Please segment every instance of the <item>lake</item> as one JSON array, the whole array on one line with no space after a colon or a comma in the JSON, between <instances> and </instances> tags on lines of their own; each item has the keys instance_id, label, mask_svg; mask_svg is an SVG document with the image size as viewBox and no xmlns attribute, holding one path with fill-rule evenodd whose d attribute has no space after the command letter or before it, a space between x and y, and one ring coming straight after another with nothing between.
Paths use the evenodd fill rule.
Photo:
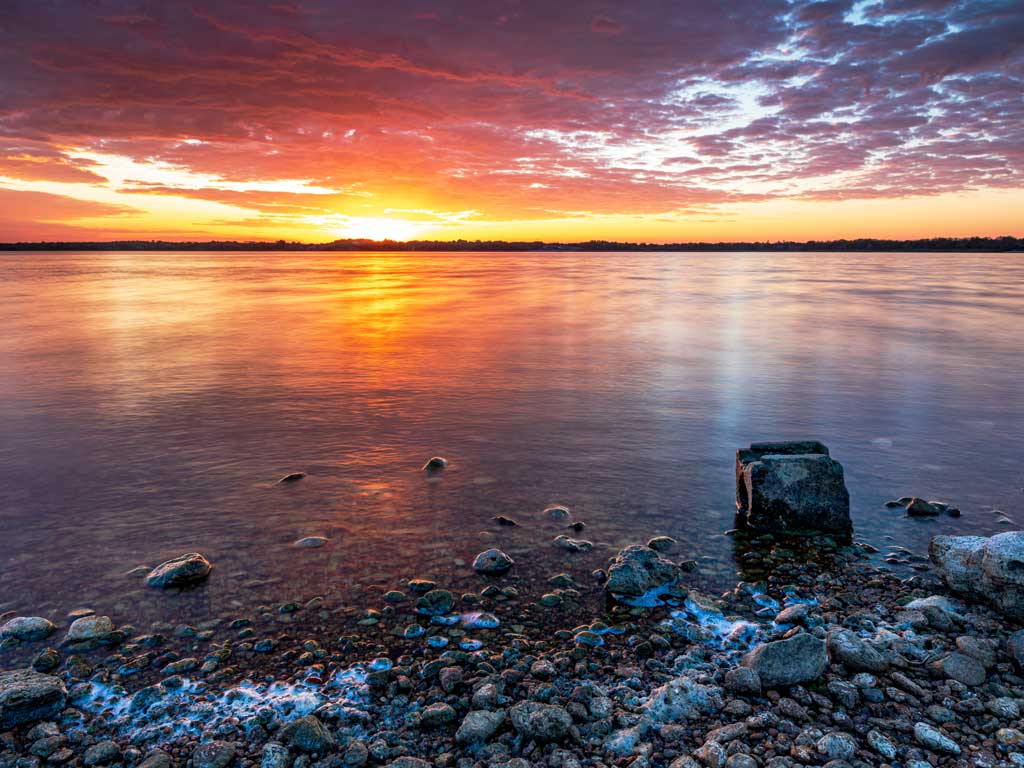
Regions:
<instances>
[{"instance_id":1,"label":"lake","mask_svg":"<svg viewBox=\"0 0 1024 768\"><path fill-rule=\"evenodd\" d=\"M431 253L62 253L0 254L0 608L59 618L81 606L115 613L115 618L190 619L319 594L366 606L411 577L430 577L456 588L480 588L468 564L482 548L498 544L516 560L515 580L528 588L563 570L583 579L622 546L665 533L681 541L679 557L702 559L702 578L716 586L735 582L733 461L735 448L755 440L815 437L845 466L857 538L883 549L896 543L923 555L931 534L961 532L987 534L1020 527L1024 494L1024 259L1020 254L792 253ZM204 588L171 598L145 588L135 566L148 565L197 549L216 565ZM541 514L553 502L569 506L595 551L570 556L550 543L565 525ZM944 500L964 510L961 518L909 519L883 502L905 494ZM451 461L447 471L430 477L419 469L435 453ZM313 534L330 538L320 549L297 549L292 542ZM276 485L281 475L308 472L300 483ZM491 519L500 513L521 523L498 528Z\"/></svg>"}]
</instances>

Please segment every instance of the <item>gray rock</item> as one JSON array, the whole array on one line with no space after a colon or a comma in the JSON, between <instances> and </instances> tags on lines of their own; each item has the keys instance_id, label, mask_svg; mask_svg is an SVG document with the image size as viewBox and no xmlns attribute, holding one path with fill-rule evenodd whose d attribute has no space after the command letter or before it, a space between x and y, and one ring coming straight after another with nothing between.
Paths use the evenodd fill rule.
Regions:
<instances>
[{"instance_id":1,"label":"gray rock","mask_svg":"<svg viewBox=\"0 0 1024 768\"><path fill-rule=\"evenodd\" d=\"M572 718L562 706L545 704L533 701L524 701L516 704L509 711L514 728L526 738L540 742L553 742L560 741L567 736L572 725Z\"/></svg>"},{"instance_id":2,"label":"gray rock","mask_svg":"<svg viewBox=\"0 0 1024 768\"><path fill-rule=\"evenodd\" d=\"M856 751L857 747L856 743L850 735L840 732L834 732L823 735L817 742L816 745L818 752L824 755L831 760L847 760L853 756Z\"/></svg>"},{"instance_id":3,"label":"gray rock","mask_svg":"<svg viewBox=\"0 0 1024 768\"><path fill-rule=\"evenodd\" d=\"M620 551L613 560L608 569L608 577L605 587L606 591L630 597L639 597L652 589L673 584L681 578L682 570L674 563L648 547L640 545L632 545Z\"/></svg>"},{"instance_id":4,"label":"gray rock","mask_svg":"<svg viewBox=\"0 0 1024 768\"><path fill-rule=\"evenodd\" d=\"M906 511L909 516L916 517L929 517L938 516L943 510L941 507L917 497L913 497L905 506Z\"/></svg>"},{"instance_id":5,"label":"gray rock","mask_svg":"<svg viewBox=\"0 0 1024 768\"><path fill-rule=\"evenodd\" d=\"M325 725L314 715L307 715L288 724L282 731L282 738L290 745L306 753L325 753L335 749L335 741L332 735Z\"/></svg>"},{"instance_id":6,"label":"gray rock","mask_svg":"<svg viewBox=\"0 0 1024 768\"><path fill-rule=\"evenodd\" d=\"M806 633L800 633L790 638L763 644L753 649L742 658L742 665L756 670L764 688L776 688L810 682L820 677L827 666L828 660L825 643L811 635Z\"/></svg>"},{"instance_id":7,"label":"gray rock","mask_svg":"<svg viewBox=\"0 0 1024 768\"><path fill-rule=\"evenodd\" d=\"M986 674L984 666L977 660L962 653L954 652L945 657L938 663L943 674L947 677L958 681L968 686L973 687L981 685L985 682Z\"/></svg>"},{"instance_id":8,"label":"gray rock","mask_svg":"<svg viewBox=\"0 0 1024 768\"><path fill-rule=\"evenodd\" d=\"M342 759L343 763L350 768L360 768L368 762L369 756L369 750L364 741L358 739L351 741L345 750Z\"/></svg>"},{"instance_id":9,"label":"gray rock","mask_svg":"<svg viewBox=\"0 0 1024 768\"><path fill-rule=\"evenodd\" d=\"M447 703L442 702L438 702L429 705L424 708L421 713L421 724L427 727L437 727L454 721L457 717L455 709Z\"/></svg>"},{"instance_id":10,"label":"gray rock","mask_svg":"<svg viewBox=\"0 0 1024 768\"><path fill-rule=\"evenodd\" d=\"M233 762L236 752L235 746L227 741L213 740L199 745L193 751L191 756L193 768L225 768Z\"/></svg>"},{"instance_id":11,"label":"gray rock","mask_svg":"<svg viewBox=\"0 0 1024 768\"><path fill-rule=\"evenodd\" d=\"M107 641L115 631L114 622L107 616L88 615L77 619L69 626L66 638L66 642L74 644L101 643Z\"/></svg>"},{"instance_id":12,"label":"gray rock","mask_svg":"<svg viewBox=\"0 0 1024 768\"><path fill-rule=\"evenodd\" d=\"M914 734L917 741L925 747L935 752L958 755L962 752L959 745L936 728L924 722L919 722L914 725Z\"/></svg>"},{"instance_id":13,"label":"gray rock","mask_svg":"<svg viewBox=\"0 0 1024 768\"><path fill-rule=\"evenodd\" d=\"M442 616L451 611L454 605L454 597L450 591L442 589L432 589L418 598L416 607L418 612L425 615L434 616Z\"/></svg>"},{"instance_id":14,"label":"gray rock","mask_svg":"<svg viewBox=\"0 0 1024 768\"><path fill-rule=\"evenodd\" d=\"M282 744L275 742L269 742L264 745L261 756L260 768L289 768L292 763L292 759L288 749Z\"/></svg>"},{"instance_id":15,"label":"gray rock","mask_svg":"<svg viewBox=\"0 0 1024 768\"><path fill-rule=\"evenodd\" d=\"M647 546L652 549L659 552L669 552L675 549L678 542L672 537L662 535L654 537L647 542Z\"/></svg>"},{"instance_id":16,"label":"gray rock","mask_svg":"<svg viewBox=\"0 0 1024 768\"><path fill-rule=\"evenodd\" d=\"M593 549L593 542L588 540L571 538L561 533L553 539L553 543L558 547L567 551L576 553L589 551Z\"/></svg>"},{"instance_id":17,"label":"gray rock","mask_svg":"<svg viewBox=\"0 0 1024 768\"><path fill-rule=\"evenodd\" d=\"M15 617L0 626L0 639L15 639L21 641L34 641L46 638L56 630L56 625L44 617Z\"/></svg>"},{"instance_id":18,"label":"gray rock","mask_svg":"<svg viewBox=\"0 0 1024 768\"><path fill-rule=\"evenodd\" d=\"M873 750L888 760L892 760L896 758L897 754L897 748L891 741L877 730L872 730L867 733L866 739L869 745Z\"/></svg>"},{"instance_id":19,"label":"gray rock","mask_svg":"<svg viewBox=\"0 0 1024 768\"><path fill-rule=\"evenodd\" d=\"M514 564L513 559L499 549L492 548L478 554L473 563L474 570L483 574L499 574L507 572Z\"/></svg>"},{"instance_id":20,"label":"gray rock","mask_svg":"<svg viewBox=\"0 0 1024 768\"><path fill-rule=\"evenodd\" d=\"M774 620L776 624L797 625L806 625L808 619L810 615L810 606L802 603L798 603L785 608L777 614Z\"/></svg>"},{"instance_id":21,"label":"gray rock","mask_svg":"<svg viewBox=\"0 0 1024 768\"><path fill-rule=\"evenodd\" d=\"M165 752L159 749L154 749L146 755L146 756L136 768L171 768L173 762L170 756Z\"/></svg>"},{"instance_id":22,"label":"gray rock","mask_svg":"<svg viewBox=\"0 0 1024 768\"><path fill-rule=\"evenodd\" d=\"M888 667L888 661L881 653L850 630L839 628L829 631L827 638L827 647L829 654L834 661L840 662L853 671L884 672Z\"/></svg>"},{"instance_id":23,"label":"gray rock","mask_svg":"<svg viewBox=\"0 0 1024 768\"><path fill-rule=\"evenodd\" d=\"M929 548L929 556L938 574L952 590L969 599L982 599L1010 618L1024 618L1024 531L1012 531L989 537L965 536L961 537L937 536L932 539Z\"/></svg>"},{"instance_id":24,"label":"gray rock","mask_svg":"<svg viewBox=\"0 0 1024 768\"><path fill-rule=\"evenodd\" d=\"M58 678L31 670L0 671L0 733L22 724L56 717L64 707L66 699L66 690L64 684Z\"/></svg>"},{"instance_id":25,"label":"gray rock","mask_svg":"<svg viewBox=\"0 0 1024 768\"><path fill-rule=\"evenodd\" d=\"M438 471L447 468L448 462L445 458L438 456L434 456L427 460L423 466L421 471Z\"/></svg>"},{"instance_id":26,"label":"gray rock","mask_svg":"<svg viewBox=\"0 0 1024 768\"><path fill-rule=\"evenodd\" d=\"M758 674L754 669L747 667L741 666L729 670L725 675L724 682L726 689L735 693L760 695L762 685Z\"/></svg>"},{"instance_id":27,"label":"gray rock","mask_svg":"<svg viewBox=\"0 0 1024 768\"><path fill-rule=\"evenodd\" d=\"M389 763L387 768L433 768L433 766L430 762L409 756L402 756Z\"/></svg>"},{"instance_id":28,"label":"gray rock","mask_svg":"<svg viewBox=\"0 0 1024 768\"><path fill-rule=\"evenodd\" d=\"M88 766L106 765L121 759L122 753L120 748L117 743L111 740L103 740L89 747L86 751L83 758L83 765Z\"/></svg>"},{"instance_id":29,"label":"gray rock","mask_svg":"<svg viewBox=\"0 0 1024 768\"><path fill-rule=\"evenodd\" d=\"M328 543L329 539L323 536L306 536L295 541L293 545L298 548L318 548L322 547Z\"/></svg>"},{"instance_id":30,"label":"gray rock","mask_svg":"<svg viewBox=\"0 0 1024 768\"><path fill-rule=\"evenodd\" d=\"M773 532L800 534L821 532L848 535L853 532L849 510L849 494L845 485L842 465L830 457L826 446L817 440L779 443L753 443L749 448L737 450L736 458L737 510L751 528Z\"/></svg>"},{"instance_id":31,"label":"gray rock","mask_svg":"<svg viewBox=\"0 0 1024 768\"><path fill-rule=\"evenodd\" d=\"M1012 633L1007 640L1006 645L1009 654L1019 669L1024 669L1024 629L1020 629Z\"/></svg>"},{"instance_id":32,"label":"gray rock","mask_svg":"<svg viewBox=\"0 0 1024 768\"><path fill-rule=\"evenodd\" d=\"M207 578L212 569L211 563L202 555L196 552L190 552L160 564L149 573L146 580L148 586L163 589L188 586L201 582Z\"/></svg>"},{"instance_id":33,"label":"gray rock","mask_svg":"<svg viewBox=\"0 0 1024 768\"><path fill-rule=\"evenodd\" d=\"M467 713L455 735L456 742L464 744L482 743L492 736L504 722L506 715L504 711L475 710Z\"/></svg>"}]
</instances>

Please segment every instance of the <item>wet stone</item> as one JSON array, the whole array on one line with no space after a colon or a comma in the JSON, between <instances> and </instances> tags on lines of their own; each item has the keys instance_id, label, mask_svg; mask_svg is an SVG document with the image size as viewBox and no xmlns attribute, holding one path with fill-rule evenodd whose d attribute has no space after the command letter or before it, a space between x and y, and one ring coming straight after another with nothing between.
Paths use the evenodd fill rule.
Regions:
<instances>
[{"instance_id":1,"label":"wet stone","mask_svg":"<svg viewBox=\"0 0 1024 768\"><path fill-rule=\"evenodd\" d=\"M0 628L0 640L11 639L26 642L44 639L53 633L57 626L47 619L42 617L15 617L4 623Z\"/></svg>"},{"instance_id":2,"label":"wet stone","mask_svg":"<svg viewBox=\"0 0 1024 768\"><path fill-rule=\"evenodd\" d=\"M212 565L207 559L197 552L190 552L162 563L152 570L147 577L146 581L148 586L161 589L176 588L190 586L205 580L209 575L212 569Z\"/></svg>"}]
</instances>

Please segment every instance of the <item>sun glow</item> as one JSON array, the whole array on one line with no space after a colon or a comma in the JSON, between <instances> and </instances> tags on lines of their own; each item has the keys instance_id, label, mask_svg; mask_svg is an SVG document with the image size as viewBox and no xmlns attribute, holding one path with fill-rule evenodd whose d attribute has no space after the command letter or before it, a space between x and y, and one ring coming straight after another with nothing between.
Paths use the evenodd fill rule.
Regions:
<instances>
[{"instance_id":1,"label":"sun glow","mask_svg":"<svg viewBox=\"0 0 1024 768\"><path fill-rule=\"evenodd\" d=\"M435 226L430 222L381 217L355 217L339 214L324 216L310 217L310 222L332 236L340 238L405 241L420 237Z\"/></svg>"}]
</instances>

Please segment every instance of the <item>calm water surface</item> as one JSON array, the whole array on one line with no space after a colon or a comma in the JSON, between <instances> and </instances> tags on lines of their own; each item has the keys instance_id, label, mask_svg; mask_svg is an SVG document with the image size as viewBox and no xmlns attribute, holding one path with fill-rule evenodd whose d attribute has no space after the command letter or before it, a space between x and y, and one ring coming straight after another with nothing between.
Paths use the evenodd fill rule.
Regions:
<instances>
[{"instance_id":1,"label":"calm water surface","mask_svg":"<svg viewBox=\"0 0 1024 768\"><path fill-rule=\"evenodd\" d=\"M709 557L707 572L724 583L736 575L733 545L733 450L753 440L818 437L845 466L858 536L879 546L896 542L920 552L937 532L993 533L1021 523L1024 479L1024 256L978 254L471 254L32 253L0 255L0 608L60 617L81 605L116 612L118 618L187 618L323 593L364 605L413 576L434 577L455 588L481 587L466 563L485 545L497 543L514 557L522 584L566 570L583 577L621 546L668 533L683 542L681 557ZM217 565L206 587L184 595L157 595L127 570L198 548ZM539 514L554 501L570 506L597 546L591 554L569 556L549 543L564 528ZM882 507L885 499L907 494L947 500L965 510L963 518L916 521ZM452 467L431 480L417 470L432 454L448 456ZM291 543L306 534L331 537L323 549L297 550ZM278 477L300 469L310 476L292 487L275 486ZM520 528L495 528L495 514L515 517Z\"/></svg>"}]
</instances>

